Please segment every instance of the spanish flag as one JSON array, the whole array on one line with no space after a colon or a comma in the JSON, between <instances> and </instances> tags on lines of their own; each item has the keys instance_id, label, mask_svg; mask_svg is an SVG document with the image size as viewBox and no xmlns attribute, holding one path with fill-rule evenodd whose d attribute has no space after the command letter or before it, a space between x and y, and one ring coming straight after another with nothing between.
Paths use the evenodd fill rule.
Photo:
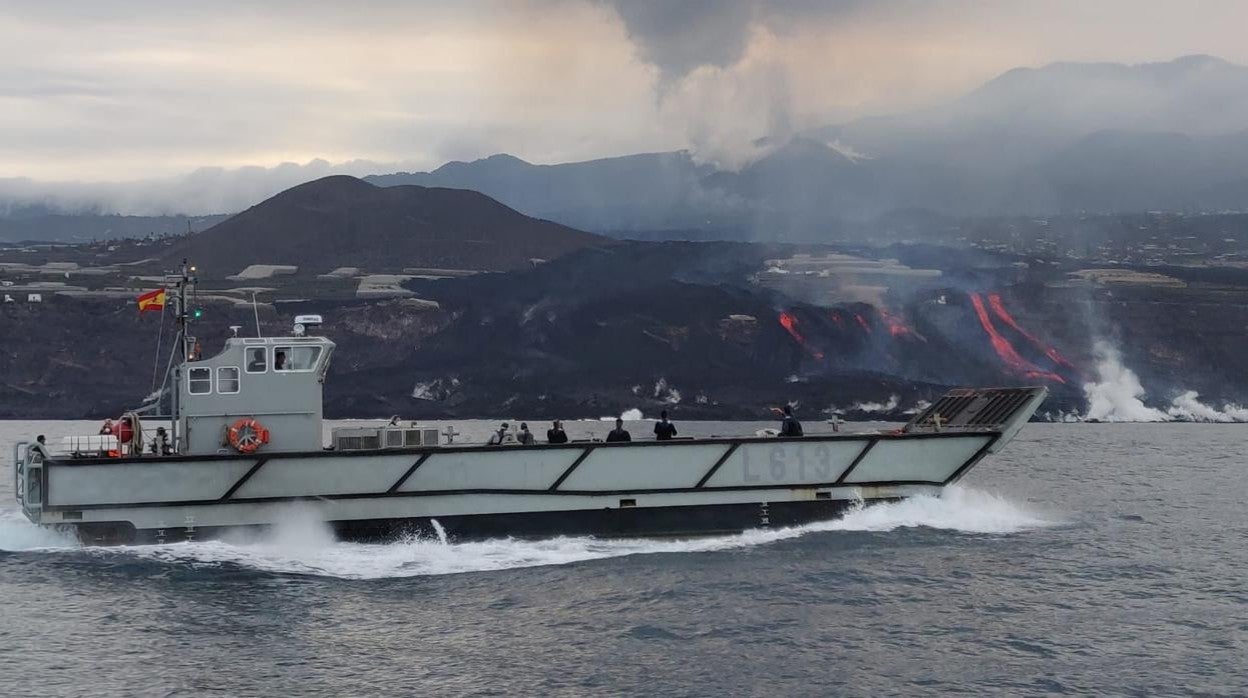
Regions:
<instances>
[{"instance_id":1,"label":"spanish flag","mask_svg":"<svg viewBox=\"0 0 1248 698\"><path fill-rule=\"evenodd\" d=\"M140 313L152 310L163 311L166 297L166 291L164 288L144 293L137 298L137 304Z\"/></svg>"}]
</instances>

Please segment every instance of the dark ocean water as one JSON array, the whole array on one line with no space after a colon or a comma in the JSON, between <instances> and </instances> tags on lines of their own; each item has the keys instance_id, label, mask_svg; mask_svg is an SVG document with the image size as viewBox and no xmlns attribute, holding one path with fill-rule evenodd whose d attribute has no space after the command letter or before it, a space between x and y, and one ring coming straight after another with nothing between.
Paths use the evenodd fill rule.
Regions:
<instances>
[{"instance_id":1,"label":"dark ocean water","mask_svg":"<svg viewBox=\"0 0 1248 698\"><path fill-rule=\"evenodd\" d=\"M381 546L333 543L314 522L294 520L266 540L242 544L204 543L88 550L27 524L13 506L11 477L0 490L0 688L5 695L272 695L637 694L870 695L943 693L1004 694L1248 694L1248 427L1240 425L1030 425L1005 452L987 460L947 496L868 508L833 523L690 541L599 541L585 538L457 544L420 540ZM0 423L0 445L7 457L15 437L73 431L67 423ZM733 427L698 425L694 429L728 433Z\"/></svg>"}]
</instances>

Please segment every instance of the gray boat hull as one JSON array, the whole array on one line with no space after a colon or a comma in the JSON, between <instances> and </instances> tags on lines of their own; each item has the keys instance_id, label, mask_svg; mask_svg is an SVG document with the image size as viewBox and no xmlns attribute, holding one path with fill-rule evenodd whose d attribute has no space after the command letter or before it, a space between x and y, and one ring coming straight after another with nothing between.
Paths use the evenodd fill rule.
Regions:
<instances>
[{"instance_id":1,"label":"gray boat hull","mask_svg":"<svg viewBox=\"0 0 1248 698\"><path fill-rule=\"evenodd\" d=\"M429 532L435 521L457 538L578 534L626 536L714 533L832 518L854 504L936 493L964 475L1001 437L993 432L936 433L699 440L621 444L577 443L556 446L448 447L392 451L283 453L261 456L230 456L48 460L30 470L40 481L27 489L27 515L40 524L74 528L86 542L101 543L205 538L233 529L256 529L278 524L296 512L310 512L348 540L376 540Z\"/></svg>"}]
</instances>

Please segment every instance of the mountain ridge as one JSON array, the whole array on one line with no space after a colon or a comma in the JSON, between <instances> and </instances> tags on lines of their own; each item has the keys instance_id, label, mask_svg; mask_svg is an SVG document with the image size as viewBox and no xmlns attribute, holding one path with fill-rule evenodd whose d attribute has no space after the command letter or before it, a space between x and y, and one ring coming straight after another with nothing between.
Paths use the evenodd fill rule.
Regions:
<instances>
[{"instance_id":1,"label":"mountain ridge","mask_svg":"<svg viewBox=\"0 0 1248 698\"><path fill-rule=\"evenodd\" d=\"M495 271L518 268L537 260L551 259L572 250L604 242L600 237L552 222L528 217L477 191L416 186L378 187L351 176L335 175L292 187L202 232L185 238L163 255L171 261L191 254L202 268L233 274L252 264L298 265L300 273L323 273L339 266L358 266L373 271L400 271L405 267L438 267Z\"/></svg>"}]
</instances>

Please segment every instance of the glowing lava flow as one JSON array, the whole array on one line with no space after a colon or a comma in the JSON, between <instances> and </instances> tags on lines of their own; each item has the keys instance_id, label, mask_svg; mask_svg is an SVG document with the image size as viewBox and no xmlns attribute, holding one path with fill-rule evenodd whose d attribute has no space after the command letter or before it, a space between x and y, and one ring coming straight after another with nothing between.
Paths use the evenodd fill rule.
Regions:
<instances>
[{"instance_id":1,"label":"glowing lava flow","mask_svg":"<svg viewBox=\"0 0 1248 698\"><path fill-rule=\"evenodd\" d=\"M796 318L786 311L782 311L779 315L778 321L790 335L805 349L816 359L823 359L824 355L822 352L812 349L808 344L806 340L797 328L798 323Z\"/></svg>"},{"instance_id":2,"label":"glowing lava flow","mask_svg":"<svg viewBox=\"0 0 1248 698\"><path fill-rule=\"evenodd\" d=\"M845 327L844 321L841 315L838 311L832 311L830 315L831 318L837 326L838 328L843 330Z\"/></svg>"},{"instance_id":3,"label":"glowing lava flow","mask_svg":"<svg viewBox=\"0 0 1248 698\"><path fill-rule=\"evenodd\" d=\"M885 310L878 311L888 328L890 335L894 337L913 337L923 341L927 339L907 325L898 317Z\"/></svg>"},{"instance_id":4,"label":"glowing lava flow","mask_svg":"<svg viewBox=\"0 0 1248 698\"><path fill-rule=\"evenodd\" d=\"M855 313L854 317L859 325L868 333L872 333L872 330L870 326L862 315Z\"/></svg>"},{"instance_id":5,"label":"glowing lava flow","mask_svg":"<svg viewBox=\"0 0 1248 698\"><path fill-rule=\"evenodd\" d=\"M1058 382L1064 384L1065 380L1057 374L1044 371L1022 357L1017 352L1007 339L999 333L992 323L984 304L983 300L979 294L972 292L970 297L977 316L981 325L989 337L995 352L1009 368L1029 378L1036 378Z\"/></svg>"},{"instance_id":6,"label":"glowing lava flow","mask_svg":"<svg viewBox=\"0 0 1248 698\"><path fill-rule=\"evenodd\" d=\"M1054 348L1047 346L1017 323L1004 307L1003 303L999 294L994 293L988 295L988 302L997 317L1023 336L1035 346L1043 351L1050 359L1059 364L1072 369L1076 368Z\"/></svg>"}]
</instances>

